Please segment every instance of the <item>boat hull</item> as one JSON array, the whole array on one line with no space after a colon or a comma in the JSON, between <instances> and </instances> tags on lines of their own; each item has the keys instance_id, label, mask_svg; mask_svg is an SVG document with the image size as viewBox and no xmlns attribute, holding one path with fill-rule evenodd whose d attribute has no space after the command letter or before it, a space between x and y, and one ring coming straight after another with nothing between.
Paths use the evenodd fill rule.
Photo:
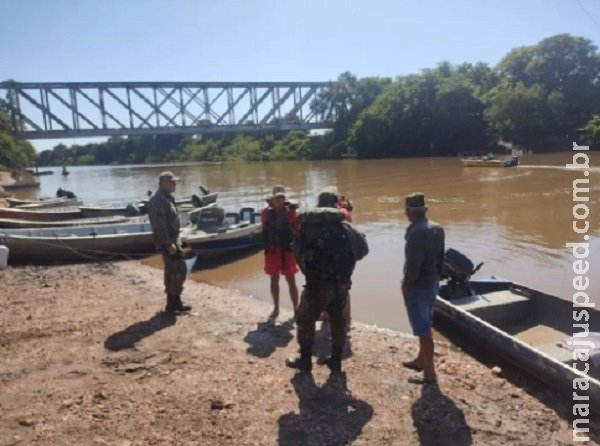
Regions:
<instances>
[{"instance_id":1,"label":"boat hull","mask_svg":"<svg viewBox=\"0 0 600 446\"><path fill-rule=\"evenodd\" d=\"M460 332L464 339L472 339L489 351L502 357L527 373L541 380L551 386L572 396L573 386L573 380L581 375L576 374L572 367L550 356L501 329L463 309L442 297L438 296L435 309L435 320L436 326L451 329L452 333ZM600 413L600 380L588 376L590 388L584 393L590 397L589 403L595 412ZM538 292L519 285L520 288L534 293ZM598 318L597 314L594 318L597 324ZM570 317L570 312L565 315Z\"/></svg>"},{"instance_id":2,"label":"boat hull","mask_svg":"<svg viewBox=\"0 0 600 446\"><path fill-rule=\"evenodd\" d=\"M24 220L0 218L0 228L22 229L29 228L35 228L40 229L45 228L68 227L76 226L97 225L124 223L131 219L130 218L117 216L117 217L84 218L68 220L63 220L44 222L40 222Z\"/></svg>"},{"instance_id":3,"label":"boat hull","mask_svg":"<svg viewBox=\"0 0 600 446\"><path fill-rule=\"evenodd\" d=\"M29 210L25 210L18 208L0 208L0 218L31 221L38 222L43 222L74 219L81 218L82 214L80 210L75 208L71 209L65 209L41 210L37 211Z\"/></svg>"},{"instance_id":4,"label":"boat hull","mask_svg":"<svg viewBox=\"0 0 600 446\"><path fill-rule=\"evenodd\" d=\"M518 165L518 160L517 162L510 160L492 160L470 159L463 159L462 162L464 167L494 167L496 168L515 167Z\"/></svg>"},{"instance_id":5,"label":"boat hull","mask_svg":"<svg viewBox=\"0 0 600 446\"><path fill-rule=\"evenodd\" d=\"M262 224L249 224L231 228L224 232L214 233L207 233L190 231L182 235L182 240L194 250L198 259L215 259L228 256L237 253L258 249L262 244Z\"/></svg>"},{"instance_id":6,"label":"boat hull","mask_svg":"<svg viewBox=\"0 0 600 446\"><path fill-rule=\"evenodd\" d=\"M51 208L71 206L76 206L82 203L76 198L53 198L38 200L24 200L12 198L7 198L6 201L11 208L16 208L24 210L30 210Z\"/></svg>"},{"instance_id":7,"label":"boat hull","mask_svg":"<svg viewBox=\"0 0 600 446\"><path fill-rule=\"evenodd\" d=\"M9 262L32 263L55 261L72 261L93 260L120 257L139 257L155 253L153 237L149 223L125 223L125 224L43 229L0 231L0 243L9 248Z\"/></svg>"}]
</instances>

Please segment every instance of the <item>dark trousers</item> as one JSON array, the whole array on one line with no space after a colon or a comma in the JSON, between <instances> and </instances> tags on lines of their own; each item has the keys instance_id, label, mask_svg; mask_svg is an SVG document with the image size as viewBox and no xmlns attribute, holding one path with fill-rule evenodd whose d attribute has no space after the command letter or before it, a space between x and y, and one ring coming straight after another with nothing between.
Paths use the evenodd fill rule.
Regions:
<instances>
[{"instance_id":1,"label":"dark trousers","mask_svg":"<svg viewBox=\"0 0 600 446\"><path fill-rule=\"evenodd\" d=\"M331 329L332 345L332 350L343 348L346 338L346 324L344 310L347 301L347 297L349 289L349 284L345 283L340 284L332 281L318 281L313 284L308 283L301 294L300 301L296 314L297 332L298 341L300 345L313 345L315 336L315 325L321 314L325 310L328 312Z\"/></svg>"},{"instance_id":2,"label":"dark trousers","mask_svg":"<svg viewBox=\"0 0 600 446\"><path fill-rule=\"evenodd\" d=\"M165 292L167 295L180 296L183 290L183 285L185 281L187 272L187 267L183 256L179 253L170 256L168 253L162 253L164 268L164 278Z\"/></svg>"}]
</instances>

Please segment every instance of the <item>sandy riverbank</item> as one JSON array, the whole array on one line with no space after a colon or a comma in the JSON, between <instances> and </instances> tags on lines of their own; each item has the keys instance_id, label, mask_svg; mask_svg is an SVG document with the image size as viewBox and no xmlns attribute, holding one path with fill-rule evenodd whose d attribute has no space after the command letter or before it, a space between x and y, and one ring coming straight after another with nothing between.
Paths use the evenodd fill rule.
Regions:
<instances>
[{"instance_id":1,"label":"sandy riverbank","mask_svg":"<svg viewBox=\"0 0 600 446\"><path fill-rule=\"evenodd\" d=\"M330 379L326 366L316 366L312 379L284 367L283 360L297 351L292 326L285 323L272 327L260 322L268 315L269 306L238 292L189 281L184 295L194 306L193 314L172 320L156 313L163 305L160 272L135 261L126 262L44 267L14 267L0 272L2 288L0 308L0 445L302 445L541 445L572 445L568 400L514 371L499 376L464 354L439 345L440 392L406 383L410 374L399 363L415 354L416 342L399 334L359 325L353 331L344 375ZM328 352L327 333L320 331L316 356L323 359Z\"/></svg>"}]
</instances>

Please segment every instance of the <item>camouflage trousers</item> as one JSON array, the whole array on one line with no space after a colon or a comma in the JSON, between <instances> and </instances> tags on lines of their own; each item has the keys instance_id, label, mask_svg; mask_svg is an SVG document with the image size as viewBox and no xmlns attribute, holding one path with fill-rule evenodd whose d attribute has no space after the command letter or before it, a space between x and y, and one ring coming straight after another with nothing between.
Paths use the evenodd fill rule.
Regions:
<instances>
[{"instance_id":1,"label":"camouflage trousers","mask_svg":"<svg viewBox=\"0 0 600 446\"><path fill-rule=\"evenodd\" d=\"M344 311L350 286L350 283L338 283L331 281L319 281L314 284L307 284L302 293L300 299L300 303L296 312L297 336L298 343L301 345L313 345L315 336L315 325L322 312L326 310L328 312L331 329L332 344L332 348L343 348L346 338L346 324Z\"/></svg>"},{"instance_id":2,"label":"camouflage trousers","mask_svg":"<svg viewBox=\"0 0 600 446\"><path fill-rule=\"evenodd\" d=\"M164 268L164 278L165 292L167 295L180 296L183 290L183 285L185 281L187 272L187 268L184 257L178 253L174 255L170 255L167 253L162 253Z\"/></svg>"}]
</instances>

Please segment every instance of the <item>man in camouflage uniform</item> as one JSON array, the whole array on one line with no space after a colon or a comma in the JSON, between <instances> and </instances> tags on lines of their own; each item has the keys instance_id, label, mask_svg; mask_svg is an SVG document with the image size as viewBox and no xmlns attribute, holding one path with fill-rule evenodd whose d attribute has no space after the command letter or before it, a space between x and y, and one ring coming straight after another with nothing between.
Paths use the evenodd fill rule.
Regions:
<instances>
[{"instance_id":1,"label":"man in camouflage uniform","mask_svg":"<svg viewBox=\"0 0 600 446\"><path fill-rule=\"evenodd\" d=\"M286 360L286 366L305 371L312 371L312 350L315 334L315 324L322 312L326 310L330 319L332 343L332 352L327 364L332 372L340 372L343 348L346 340L344 309L351 284L351 277L356 261L354 257L350 240L345 234L342 224L344 217L337 208L338 196L334 188L327 188L318 196L318 206L316 210L301 214L298 218L300 229L295 242L295 251L298 262L306 278L306 284L300 298L300 303L296 312L297 338L300 348L300 356ZM324 223L319 223L320 218Z\"/></svg>"},{"instance_id":2,"label":"man in camouflage uniform","mask_svg":"<svg viewBox=\"0 0 600 446\"><path fill-rule=\"evenodd\" d=\"M181 241L179 236L180 228L180 221L173 194L176 187L176 182L181 180L168 170L159 175L159 188L149 201L148 206L148 212L154 236L154 243L157 250L161 252L164 265L164 277L165 291L167 295L166 313L186 312L191 310L191 306L184 304L181 300L181 295L187 272L187 268L183 254Z\"/></svg>"}]
</instances>

